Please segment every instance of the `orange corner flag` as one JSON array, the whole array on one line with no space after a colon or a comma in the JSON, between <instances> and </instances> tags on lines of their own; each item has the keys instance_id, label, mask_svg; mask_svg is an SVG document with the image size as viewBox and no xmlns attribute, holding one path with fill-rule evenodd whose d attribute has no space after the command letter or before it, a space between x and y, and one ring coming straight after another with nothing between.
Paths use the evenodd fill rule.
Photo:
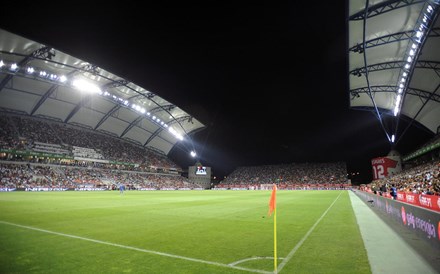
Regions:
<instances>
[{"instance_id":1,"label":"orange corner flag","mask_svg":"<svg viewBox=\"0 0 440 274\"><path fill-rule=\"evenodd\" d=\"M269 210L268 214L270 217L276 208L276 188L277 190L276 184L273 184L273 187L269 203Z\"/></svg>"}]
</instances>

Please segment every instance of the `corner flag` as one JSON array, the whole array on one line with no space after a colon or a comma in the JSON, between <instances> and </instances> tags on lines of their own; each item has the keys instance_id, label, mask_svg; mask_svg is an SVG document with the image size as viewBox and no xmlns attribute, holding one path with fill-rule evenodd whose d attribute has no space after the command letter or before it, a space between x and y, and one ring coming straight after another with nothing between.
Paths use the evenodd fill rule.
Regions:
<instances>
[{"instance_id":1,"label":"corner flag","mask_svg":"<svg viewBox=\"0 0 440 274\"><path fill-rule=\"evenodd\" d=\"M277 232L276 225L276 188L277 190L276 184L273 184L273 187L271 195L269 202L269 210L268 215L271 216L273 212L274 216L274 273L277 273L277 240L276 235L277 237L276 230Z\"/></svg>"},{"instance_id":2,"label":"corner flag","mask_svg":"<svg viewBox=\"0 0 440 274\"><path fill-rule=\"evenodd\" d=\"M270 217L275 210L276 208L276 184L274 184L273 187L270 200L269 203L269 210L268 214Z\"/></svg>"}]
</instances>

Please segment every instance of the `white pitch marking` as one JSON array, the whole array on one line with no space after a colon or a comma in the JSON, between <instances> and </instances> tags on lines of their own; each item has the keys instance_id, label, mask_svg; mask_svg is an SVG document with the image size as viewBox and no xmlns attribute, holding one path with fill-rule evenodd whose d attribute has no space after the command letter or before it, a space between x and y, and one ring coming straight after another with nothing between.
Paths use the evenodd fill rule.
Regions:
<instances>
[{"instance_id":1,"label":"white pitch marking","mask_svg":"<svg viewBox=\"0 0 440 274\"><path fill-rule=\"evenodd\" d=\"M289 253L278 266L277 271L278 273L281 272L281 271L287 263L293 256L296 252L301 246L308 237L313 231L315 228L325 216L331 208L339 198L342 193L341 191L340 193L330 206L327 209L315 223L308 231L305 235Z\"/></svg>"},{"instance_id":2,"label":"white pitch marking","mask_svg":"<svg viewBox=\"0 0 440 274\"><path fill-rule=\"evenodd\" d=\"M274 272L270 272L256 269L252 269L231 265L215 262L198 259L165 253L156 251L138 248L114 243L97 240L89 238L72 235L43 229L22 225L17 224L3 221L0 221L0 223L4 224L23 228L56 235L77 239L107 245L118 247L131 250L163 256L201 263L223 267L236 269L256 273L261 273L268 274Z\"/></svg>"},{"instance_id":3,"label":"white pitch marking","mask_svg":"<svg viewBox=\"0 0 440 274\"><path fill-rule=\"evenodd\" d=\"M234 266L237 264L248 261L252 260L265 259L269 259L273 260L275 258L273 257L253 257L249 258L243 259L229 264L227 265ZM277 259L285 259L281 257L279 258Z\"/></svg>"}]
</instances>

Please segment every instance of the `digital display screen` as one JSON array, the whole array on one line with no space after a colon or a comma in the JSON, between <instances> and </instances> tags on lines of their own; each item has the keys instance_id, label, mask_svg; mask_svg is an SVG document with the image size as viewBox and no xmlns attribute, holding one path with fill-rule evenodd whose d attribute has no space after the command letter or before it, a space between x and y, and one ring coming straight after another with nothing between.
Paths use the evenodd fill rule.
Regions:
<instances>
[{"instance_id":1,"label":"digital display screen","mask_svg":"<svg viewBox=\"0 0 440 274\"><path fill-rule=\"evenodd\" d=\"M196 175L207 175L206 167L202 166L197 166L195 172Z\"/></svg>"}]
</instances>

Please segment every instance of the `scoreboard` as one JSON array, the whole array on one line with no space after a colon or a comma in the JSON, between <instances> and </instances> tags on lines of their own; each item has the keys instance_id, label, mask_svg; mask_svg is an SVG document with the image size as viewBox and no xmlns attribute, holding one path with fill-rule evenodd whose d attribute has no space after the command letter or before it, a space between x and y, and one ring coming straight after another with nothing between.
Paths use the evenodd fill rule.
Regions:
<instances>
[{"instance_id":1,"label":"scoreboard","mask_svg":"<svg viewBox=\"0 0 440 274\"><path fill-rule=\"evenodd\" d=\"M210 167L198 165L196 166L189 166L188 171L188 178L191 183L199 184L205 188L209 188L211 183L211 167Z\"/></svg>"}]
</instances>

